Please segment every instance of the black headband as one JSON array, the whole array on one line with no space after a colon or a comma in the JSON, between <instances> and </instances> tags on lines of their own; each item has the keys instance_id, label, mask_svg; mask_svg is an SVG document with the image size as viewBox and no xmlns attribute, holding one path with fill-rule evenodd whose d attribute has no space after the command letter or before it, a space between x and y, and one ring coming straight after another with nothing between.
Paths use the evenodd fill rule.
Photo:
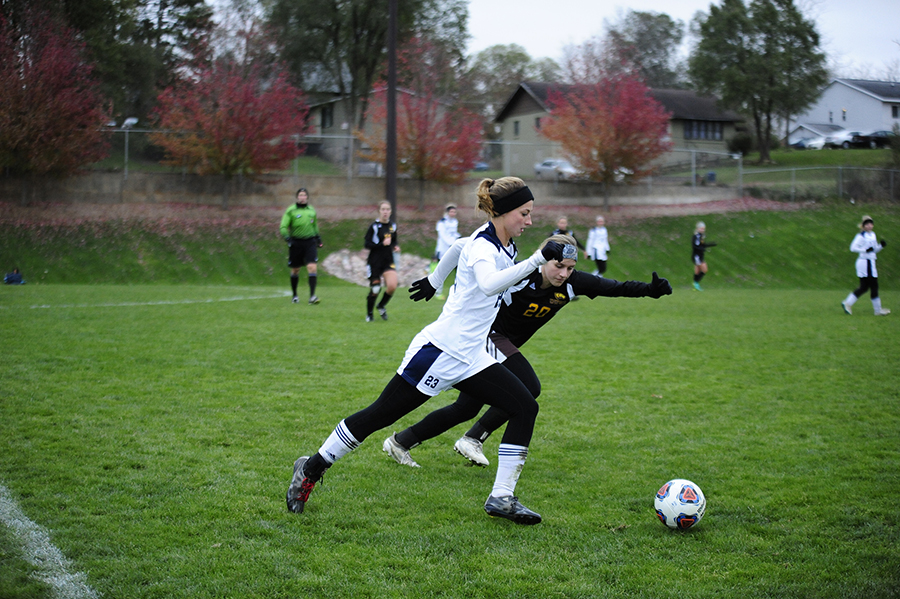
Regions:
<instances>
[{"instance_id":1,"label":"black headband","mask_svg":"<svg viewBox=\"0 0 900 599\"><path fill-rule=\"evenodd\" d=\"M498 199L493 200L493 210L498 216L509 212L517 208L534 199L533 194L527 186L523 187L510 194Z\"/></svg>"},{"instance_id":2,"label":"black headband","mask_svg":"<svg viewBox=\"0 0 900 599\"><path fill-rule=\"evenodd\" d=\"M873 219L869 218L867 218L863 220L862 223L864 225L867 223L874 223Z\"/></svg>"}]
</instances>

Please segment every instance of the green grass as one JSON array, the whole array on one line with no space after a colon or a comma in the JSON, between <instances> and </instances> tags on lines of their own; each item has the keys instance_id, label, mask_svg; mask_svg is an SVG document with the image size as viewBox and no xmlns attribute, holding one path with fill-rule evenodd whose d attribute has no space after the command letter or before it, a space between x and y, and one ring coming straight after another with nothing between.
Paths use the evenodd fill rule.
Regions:
<instances>
[{"instance_id":1,"label":"green grass","mask_svg":"<svg viewBox=\"0 0 900 599\"><path fill-rule=\"evenodd\" d=\"M900 595L900 524L895 503L900 484L900 322L872 316L867 297L857 303L854 317L843 315L838 304L855 282L848 245L860 212L832 208L794 213L705 216L711 238L723 244L708 253L711 270L702 293L689 291L688 239L696 217L633 222L614 227L610 276L646 279L654 268L674 280L675 294L659 299L584 299L567 308L523 349L542 379L541 413L518 494L546 520L534 528L488 518L482 510L495 470L467 467L451 448L466 424L412 450L422 469L401 468L379 450L383 437L456 398L447 392L374 437L329 471L301 517L285 512L284 494L296 456L316 450L340 419L372 402L392 375L413 335L439 314L441 303L393 299L388 322L363 323L365 289L322 275L319 306L292 305L287 297L281 245L274 280L249 267L252 257L266 263L269 250L240 243L207 260L201 250L227 234L196 231L197 249L179 254L149 234L134 243L172 268L159 268L151 285L140 274L108 284L84 284L134 253L130 249L97 266L97 248L71 245L71 285L52 279L19 287L0 287L0 318L4 324L4 383L0 389L0 482L103 597L461 597L470 598L717 597L880 598ZM692 531L677 534L662 527L652 512L652 494L674 476L699 483L710 501L705 519ZM46 598L50 592L32 580L14 536L0 529L0 596ZM885 307L900 308L896 301L897 255L879 255ZM203 281L184 278L174 266L186 255L212 272ZM890 238L898 223L888 208L870 207L880 235ZM333 225L332 236L360 233L352 222ZM486 443L486 455L495 463L498 435ZM538 231L529 231L521 246L530 250Z\"/></svg>"}]
</instances>

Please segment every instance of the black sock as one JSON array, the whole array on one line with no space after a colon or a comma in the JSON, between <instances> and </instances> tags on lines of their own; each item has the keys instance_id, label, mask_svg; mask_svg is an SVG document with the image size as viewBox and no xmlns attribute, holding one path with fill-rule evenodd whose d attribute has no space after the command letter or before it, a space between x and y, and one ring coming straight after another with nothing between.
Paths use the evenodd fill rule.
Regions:
<instances>
[{"instance_id":1,"label":"black sock","mask_svg":"<svg viewBox=\"0 0 900 599\"><path fill-rule=\"evenodd\" d=\"M465 436L476 439L483 442L489 437L490 433L487 429L482 426L478 421L465 433Z\"/></svg>"},{"instance_id":2,"label":"black sock","mask_svg":"<svg viewBox=\"0 0 900 599\"><path fill-rule=\"evenodd\" d=\"M310 297L315 295L317 280L317 273L312 273L308 275L308 281L310 293Z\"/></svg>"},{"instance_id":3,"label":"black sock","mask_svg":"<svg viewBox=\"0 0 900 599\"><path fill-rule=\"evenodd\" d=\"M697 274L697 282L699 283L705 275L707 273L701 272Z\"/></svg>"},{"instance_id":4,"label":"black sock","mask_svg":"<svg viewBox=\"0 0 900 599\"><path fill-rule=\"evenodd\" d=\"M293 295L296 296L297 294L297 289L299 277L299 275L294 275L292 274L290 278L291 287Z\"/></svg>"},{"instance_id":5,"label":"black sock","mask_svg":"<svg viewBox=\"0 0 900 599\"><path fill-rule=\"evenodd\" d=\"M367 315L372 316L373 310L377 296L370 293L367 297Z\"/></svg>"},{"instance_id":6,"label":"black sock","mask_svg":"<svg viewBox=\"0 0 900 599\"><path fill-rule=\"evenodd\" d=\"M420 443L419 441L412 432L410 428L408 428L394 435L395 441L402 447L407 450L411 449Z\"/></svg>"},{"instance_id":7,"label":"black sock","mask_svg":"<svg viewBox=\"0 0 900 599\"><path fill-rule=\"evenodd\" d=\"M307 478L309 478L314 482L321 480L323 474L331 466L317 451L308 459L303 468L304 474Z\"/></svg>"},{"instance_id":8,"label":"black sock","mask_svg":"<svg viewBox=\"0 0 900 599\"><path fill-rule=\"evenodd\" d=\"M385 292L382 296L382 298L378 305L379 310L380 309L384 309L385 307L392 297L393 296Z\"/></svg>"}]
</instances>

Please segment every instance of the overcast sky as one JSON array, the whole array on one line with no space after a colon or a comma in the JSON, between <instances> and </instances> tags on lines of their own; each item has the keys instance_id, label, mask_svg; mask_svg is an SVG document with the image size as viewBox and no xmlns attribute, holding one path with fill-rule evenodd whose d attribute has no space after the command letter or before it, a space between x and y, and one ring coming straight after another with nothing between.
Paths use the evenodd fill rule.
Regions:
<instances>
[{"instance_id":1,"label":"overcast sky","mask_svg":"<svg viewBox=\"0 0 900 599\"><path fill-rule=\"evenodd\" d=\"M710 4L721 5L720 0L629 0L625 2L605 0L470 0L468 29L472 37L467 50L472 55L492 45L516 43L524 47L533 59L547 57L560 61L564 46L581 43L605 31L604 22L618 23L627 10L662 13L688 24L697 10L708 12ZM867 72L874 78L883 78L887 70L900 74L900 0L794 0L807 17L816 22L830 66L838 68L838 75L855 76Z\"/></svg>"}]
</instances>

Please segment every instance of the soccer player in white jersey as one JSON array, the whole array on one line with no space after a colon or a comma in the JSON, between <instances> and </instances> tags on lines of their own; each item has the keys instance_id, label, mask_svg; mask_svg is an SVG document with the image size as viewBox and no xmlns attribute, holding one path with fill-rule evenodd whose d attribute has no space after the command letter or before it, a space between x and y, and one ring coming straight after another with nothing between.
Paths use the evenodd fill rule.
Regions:
<instances>
[{"instance_id":1,"label":"soccer player in white jersey","mask_svg":"<svg viewBox=\"0 0 900 599\"><path fill-rule=\"evenodd\" d=\"M878 284L876 262L876 254L886 246L885 240L878 241L874 232L874 220L866 214L859 225L860 231L854 238L850 246L850 251L859 254L856 263L856 269L859 280L859 287L848 295L842 303L843 310L847 314L852 314L852 307L856 302L866 291L870 291L871 302L876 316L884 316L890 314L890 310L882 308Z\"/></svg>"},{"instance_id":2,"label":"soccer player in white jersey","mask_svg":"<svg viewBox=\"0 0 900 599\"><path fill-rule=\"evenodd\" d=\"M521 263L515 264L516 249L514 241L530 224L534 201L532 193L520 178L506 177L496 180L484 179L477 189L478 207L491 219L470 237L460 253L455 283L438 319L424 329L413 339L397 372L374 403L341 421L315 454L298 458L294 465L294 474L287 493L287 510L302 513L310 493L327 468L356 448L369 435L392 424L441 392L453 387L509 414L510 418L498 450L498 467L493 487L484 507L488 515L506 518L520 524L538 524L541 520L540 515L521 504L513 493L526 459L538 410L537 402L522 382L485 350L484 342L497 315L503 292L549 260L562 260L563 245L552 241Z\"/></svg>"}]
</instances>

